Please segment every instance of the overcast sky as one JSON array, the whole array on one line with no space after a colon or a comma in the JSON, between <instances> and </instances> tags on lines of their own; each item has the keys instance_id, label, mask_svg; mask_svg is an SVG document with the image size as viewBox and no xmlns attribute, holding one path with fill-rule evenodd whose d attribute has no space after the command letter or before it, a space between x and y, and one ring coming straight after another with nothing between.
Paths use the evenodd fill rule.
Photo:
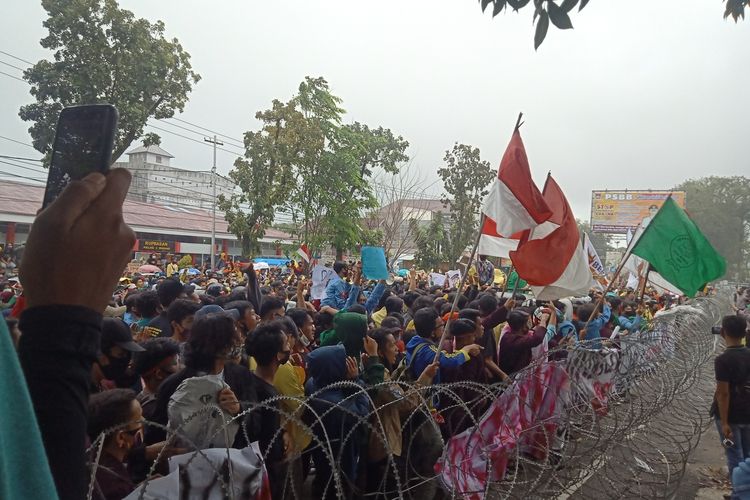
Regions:
<instances>
[{"instance_id":1,"label":"overcast sky","mask_svg":"<svg viewBox=\"0 0 750 500\"><path fill-rule=\"evenodd\" d=\"M410 156L426 181L428 193L441 191L436 172L446 151L457 141L479 147L483 158L497 167L519 111L524 112L526 122L522 130L533 174L540 188L548 169L556 177L579 218L589 219L591 189L667 189L686 179L710 175L749 175L750 21L736 23L722 19L724 6L719 0L594 0L581 12L572 14L574 30L560 31L552 27L538 52L533 51L532 9L483 16L476 0L384 0L367 2L348 0L249 1L121 0L122 6L147 19L164 21L169 36L177 37L192 57L193 68L204 78L195 88L181 118L239 139L246 130L257 128L254 112L267 108L273 98L289 99L304 76L324 76L347 109L346 120L387 127L410 141ZM46 13L34 0L11 0L0 19L0 50L33 61L49 56L39 45ZM18 107L31 101L26 84L0 74L0 135L30 143L26 124L17 117ZM197 170L211 168L210 148L161 131L163 147L176 157L172 165ZM38 157L29 147L0 139L0 154ZM219 151L219 172L228 172L234 156ZM21 76L18 70L0 63L0 71ZM26 65L0 53L0 61L21 66ZM0 171L24 172L1 164ZM168 127L200 141L200 136Z\"/></svg>"}]
</instances>

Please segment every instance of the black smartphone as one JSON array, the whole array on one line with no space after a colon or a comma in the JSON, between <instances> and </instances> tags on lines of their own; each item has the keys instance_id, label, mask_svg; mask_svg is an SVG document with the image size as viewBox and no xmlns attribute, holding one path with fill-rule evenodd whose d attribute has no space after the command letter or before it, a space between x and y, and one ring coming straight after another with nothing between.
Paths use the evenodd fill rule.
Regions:
<instances>
[{"instance_id":1,"label":"black smartphone","mask_svg":"<svg viewBox=\"0 0 750 500\"><path fill-rule=\"evenodd\" d=\"M59 114L43 204L43 208L49 205L63 190L70 181L80 179L92 172L100 172L105 173L109 170L117 125L118 115L116 108L109 104L96 104L67 107Z\"/></svg>"}]
</instances>

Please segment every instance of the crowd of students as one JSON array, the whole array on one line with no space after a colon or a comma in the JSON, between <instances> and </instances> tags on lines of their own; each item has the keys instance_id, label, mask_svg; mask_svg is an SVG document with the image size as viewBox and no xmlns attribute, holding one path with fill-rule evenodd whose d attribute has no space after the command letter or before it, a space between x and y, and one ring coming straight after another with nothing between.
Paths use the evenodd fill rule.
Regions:
<instances>
[{"instance_id":1,"label":"crowd of students","mask_svg":"<svg viewBox=\"0 0 750 500\"><path fill-rule=\"evenodd\" d=\"M470 427L491 403L477 388L484 384L507 384L532 361L532 349L546 341L550 346L595 348L617 344L619 336L636 335L671 298L637 295L632 289L604 294L593 289L588 296L543 303L519 295L512 297L493 284L484 258L464 289L430 286L412 271L403 283L368 282L357 263L336 262L322 301L310 300L310 282L302 272L280 277L256 272L250 265L231 275L198 276L192 283L165 276L122 280L121 272L132 246L133 233L122 221L121 206L129 181L125 171L76 182L38 218L30 235L22 270L25 304L13 308L20 317L17 348L59 498L82 498L90 488L85 463L98 463L92 489L96 498L122 498L155 473L165 473L166 458L198 449L248 446L256 441L263 456L272 498L299 497L309 484L314 498L352 497L400 489L415 497L434 498L441 490L433 471L444 441ZM83 252L91 265L84 270L44 270L44 262L56 252ZM454 384L465 405L450 404L432 390L440 384ZM96 237L107 241L95 250L82 243Z\"/></svg>"}]
</instances>

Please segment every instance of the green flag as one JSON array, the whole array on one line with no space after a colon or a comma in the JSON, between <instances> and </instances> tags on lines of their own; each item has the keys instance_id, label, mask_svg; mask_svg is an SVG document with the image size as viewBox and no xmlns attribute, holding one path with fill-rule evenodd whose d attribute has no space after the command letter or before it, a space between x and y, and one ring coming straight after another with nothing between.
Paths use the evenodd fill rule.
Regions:
<instances>
[{"instance_id":1,"label":"green flag","mask_svg":"<svg viewBox=\"0 0 750 500\"><path fill-rule=\"evenodd\" d=\"M641 257L650 263L653 269L688 296L693 296L707 283L722 276L726 269L725 259L715 250L695 224L670 196L665 202L633 247L632 253Z\"/></svg>"}]
</instances>

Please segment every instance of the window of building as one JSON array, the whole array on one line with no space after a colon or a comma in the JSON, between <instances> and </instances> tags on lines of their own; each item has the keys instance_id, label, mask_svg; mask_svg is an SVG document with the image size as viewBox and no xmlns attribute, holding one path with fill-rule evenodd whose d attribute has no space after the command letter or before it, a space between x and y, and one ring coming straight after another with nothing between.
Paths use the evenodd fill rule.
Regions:
<instances>
[{"instance_id":1,"label":"window of building","mask_svg":"<svg viewBox=\"0 0 750 500\"><path fill-rule=\"evenodd\" d=\"M161 156L156 155L155 158L156 163L162 163L162 161Z\"/></svg>"}]
</instances>

